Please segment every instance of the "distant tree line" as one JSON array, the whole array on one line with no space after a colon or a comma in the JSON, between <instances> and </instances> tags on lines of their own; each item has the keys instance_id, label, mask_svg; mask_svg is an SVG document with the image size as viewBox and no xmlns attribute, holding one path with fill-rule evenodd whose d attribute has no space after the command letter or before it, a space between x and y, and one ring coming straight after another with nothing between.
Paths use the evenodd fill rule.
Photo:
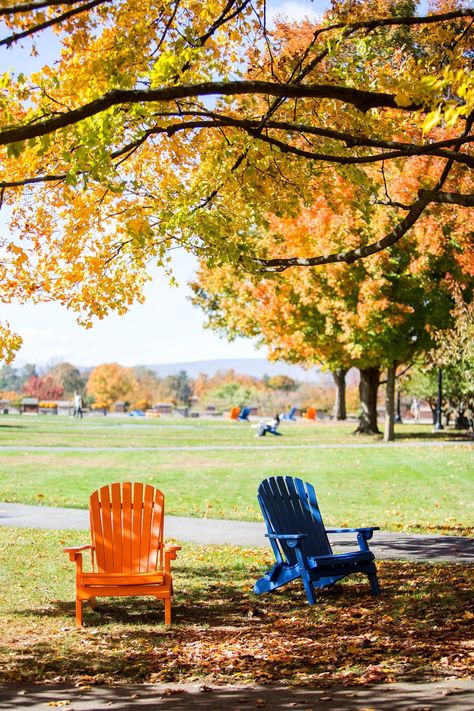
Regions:
<instances>
[{"instance_id":1,"label":"distant tree line","mask_svg":"<svg viewBox=\"0 0 474 711\"><path fill-rule=\"evenodd\" d=\"M91 369L81 369L70 363L64 362L40 368L33 363L17 368L11 365L0 367L0 392L5 399L16 400L21 396L37 397L40 401L70 399L76 390L82 394L86 405L99 404L109 408L119 401L130 408L145 410L160 402L169 402L176 406L188 408L199 402L199 407L213 406L218 410L224 410L233 406L255 405L262 412L278 412L295 405L304 408L314 405L323 410L332 410L334 398L333 389L326 384L302 383L286 375L264 376L259 378L229 370L219 371L211 376L201 372L196 378L191 378L185 370L163 377L153 369L144 366L126 367L117 363L105 363ZM350 390L352 394L351 405L357 407L355 382Z\"/></svg>"}]
</instances>

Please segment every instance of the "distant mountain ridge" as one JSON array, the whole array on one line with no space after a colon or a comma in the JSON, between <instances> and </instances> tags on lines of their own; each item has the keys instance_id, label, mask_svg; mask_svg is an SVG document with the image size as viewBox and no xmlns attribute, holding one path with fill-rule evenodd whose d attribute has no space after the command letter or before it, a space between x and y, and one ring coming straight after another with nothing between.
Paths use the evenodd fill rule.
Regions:
<instances>
[{"instance_id":1,"label":"distant mountain ridge","mask_svg":"<svg viewBox=\"0 0 474 711\"><path fill-rule=\"evenodd\" d=\"M286 375L299 381L320 383L325 382L333 383L330 372L324 372L316 367L307 370L301 367L280 362L271 362L264 358L240 358L238 359L221 359L181 362L182 363L155 364L145 366L156 372L159 377L164 377L175 374L184 369L190 377L195 378L200 372L212 376L218 371L233 370L237 373L249 375L261 379L265 374L270 376L279 375Z\"/></svg>"}]
</instances>

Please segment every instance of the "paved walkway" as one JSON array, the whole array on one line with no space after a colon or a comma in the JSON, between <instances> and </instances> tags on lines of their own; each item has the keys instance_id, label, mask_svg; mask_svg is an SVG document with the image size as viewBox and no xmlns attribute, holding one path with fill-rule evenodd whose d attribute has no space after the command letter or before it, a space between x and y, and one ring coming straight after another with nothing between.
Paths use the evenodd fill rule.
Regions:
<instances>
[{"instance_id":1,"label":"paved walkway","mask_svg":"<svg viewBox=\"0 0 474 711\"><path fill-rule=\"evenodd\" d=\"M431 440L423 441L414 441L408 440L391 442L331 443L309 444L297 444L289 445L281 443L275 444L264 444L260 438L258 443L237 445L191 445L181 444L177 446L77 446L33 445L0 445L0 451L19 451L24 452L37 451L60 452L119 452L134 451L138 452L167 451L234 451L257 450L307 450L330 449L385 448L414 447L444 447L461 446L474 447L474 440L463 440L435 441Z\"/></svg>"},{"instance_id":2,"label":"paved walkway","mask_svg":"<svg viewBox=\"0 0 474 711\"><path fill-rule=\"evenodd\" d=\"M198 684L138 685L108 687L95 686L84 689L52 685L10 685L0 686L0 709L18 709L22 711L41 711L53 707L62 707L70 711L101 711L105 709L115 711L153 711L157 709L173 709L177 711L192 711L203 709L238 711L262 708L272 711L296 709L303 711L412 711L471 711L474 707L474 681L465 679L418 684L414 683L381 684L365 687L334 687L323 691L304 687L293 688L273 686L210 686Z\"/></svg>"},{"instance_id":3,"label":"paved walkway","mask_svg":"<svg viewBox=\"0 0 474 711\"><path fill-rule=\"evenodd\" d=\"M369 545L378 559L406 559L435 561L474 562L474 538L418 534L406 534L380 531L375 533ZM263 523L213 519L201 519L188 517L166 516L166 537L184 541L206 544L229 544L253 547L268 546ZM10 503L0 503L0 525L25 528L68 529L89 529L88 511L79 509L71 509ZM355 538L354 534L330 535L336 551L354 548Z\"/></svg>"}]
</instances>

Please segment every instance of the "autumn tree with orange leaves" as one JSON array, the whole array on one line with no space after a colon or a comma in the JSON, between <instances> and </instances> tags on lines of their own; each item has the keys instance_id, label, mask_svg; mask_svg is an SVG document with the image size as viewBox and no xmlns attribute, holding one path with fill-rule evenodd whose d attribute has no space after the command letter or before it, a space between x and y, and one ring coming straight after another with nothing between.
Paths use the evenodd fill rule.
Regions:
<instances>
[{"instance_id":1,"label":"autumn tree with orange leaves","mask_svg":"<svg viewBox=\"0 0 474 711\"><path fill-rule=\"evenodd\" d=\"M359 431L366 433L377 432L377 396L382 369L387 372L388 413L386 439L393 440L394 394L396 368L434 346L433 336L437 329L444 328L451 322L452 296L452 280L456 279L468 298L472 299L474 275L470 265L465 214L433 212L417 224L411 241L404 241L366 260L349 265L331 264L324 269L290 270L283 275L259 280L242 274L230 265L211 269L203 262L194 286L194 300L207 313L210 326L230 336L247 336L256 338L268 348L270 357L287 361L323 364L334 372L343 398L342 377L350 367L359 367L361 415ZM330 198L315 191L311 207L301 206L296 218L269 217L269 231L259 235L263 246L279 238L282 257L290 251L311 251L316 243L329 251L337 249L343 240L345 244L354 243L380 229L379 219L387 219L367 200L364 187L340 178L334 181ZM430 170L424 159L416 158L410 162L411 172L391 176L394 199L401 201L422 173Z\"/></svg>"},{"instance_id":2,"label":"autumn tree with orange leaves","mask_svg":"<svg viewBox=\"0 0 474 711\"><path fill-rule=\"evenodd\" d=\"M97 401L109 406L120 400L126 400L133 392L137 385L133 369L122 366L117 363L109 363L99 365L92 370L89 376L87 384L87 394Z\"/></svg>"},{"instance_id":3,"label":"autumn tree with orange leaves","mask_svg":"<svg viewBox=\"0 0 474 711\"><path fill-rule=\"evenodd\" d=\"M438 209L449 214L474 206L474 197L466 179L473 166L472 8L460 0L437 0L418 6L415 0L333 0L317 26L307 24L287 43L281 25L272 28L266 20L275 5L268 0L40 0L30 3L0 0L0 52L13 69L0 76L0 202L9 224L3 233L0 272L3 301L37 302L54 300L74 311L85 325L113 310L122 313L142 296L151 261L167 269L169 250L178 246L201 256L209 266L226 263L251 273L338 263L349 264L378 253L403 239L410 242L419 222ZM369 204L366 227L332 251L316 238L308 251L281 251L279 239L263 243L259 236L270 215L292 216L302 201L309 206L316 187L328 197L341 176L364 187ZM432 169L416 180L403 200L395 198L390 166L407 173L413 156L421 156ZM0 355L11 359L21 343L12 326L0 324ZM14 61L22 54L41 54L32 71L21 71Z\"/></svg>"}]
</instances>

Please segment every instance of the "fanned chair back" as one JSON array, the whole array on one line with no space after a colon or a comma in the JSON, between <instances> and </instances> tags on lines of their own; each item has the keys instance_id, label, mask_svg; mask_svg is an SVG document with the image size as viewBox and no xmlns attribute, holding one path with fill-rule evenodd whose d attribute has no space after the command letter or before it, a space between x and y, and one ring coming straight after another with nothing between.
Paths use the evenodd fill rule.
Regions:
<instances>
[{"instance_id":1,"label":"fanned chair back","mask_svg":"<svg viewBox=\"0 0 474 711\"><path fill-rule=\"evenodd\" d=\"M269 534L307 534L302 543L303 553L308 556L332 555L332 550L325 529L319 508L314 487L298 478L277 476L268 478L261 483L258 492L258 499L267 528ZM271 539L272 547L279 545L284 557L292 565L297 563L295 552L285 541L280 539L279 543Z\"/></svg>"},{"instance_id":2,"label":"fanned chair back","mask_svg":"<svg viewBox=\"0 0 474 711\"><path fill-rule=\"evenodd\" d=\"M90 496L90 522L93 551L93 569L100 573L129 573L152 572L163 567L163 544L164 494L150 485L126 482L122 484L116 483L102 487Z\"/></svg>"}]
</instances>

